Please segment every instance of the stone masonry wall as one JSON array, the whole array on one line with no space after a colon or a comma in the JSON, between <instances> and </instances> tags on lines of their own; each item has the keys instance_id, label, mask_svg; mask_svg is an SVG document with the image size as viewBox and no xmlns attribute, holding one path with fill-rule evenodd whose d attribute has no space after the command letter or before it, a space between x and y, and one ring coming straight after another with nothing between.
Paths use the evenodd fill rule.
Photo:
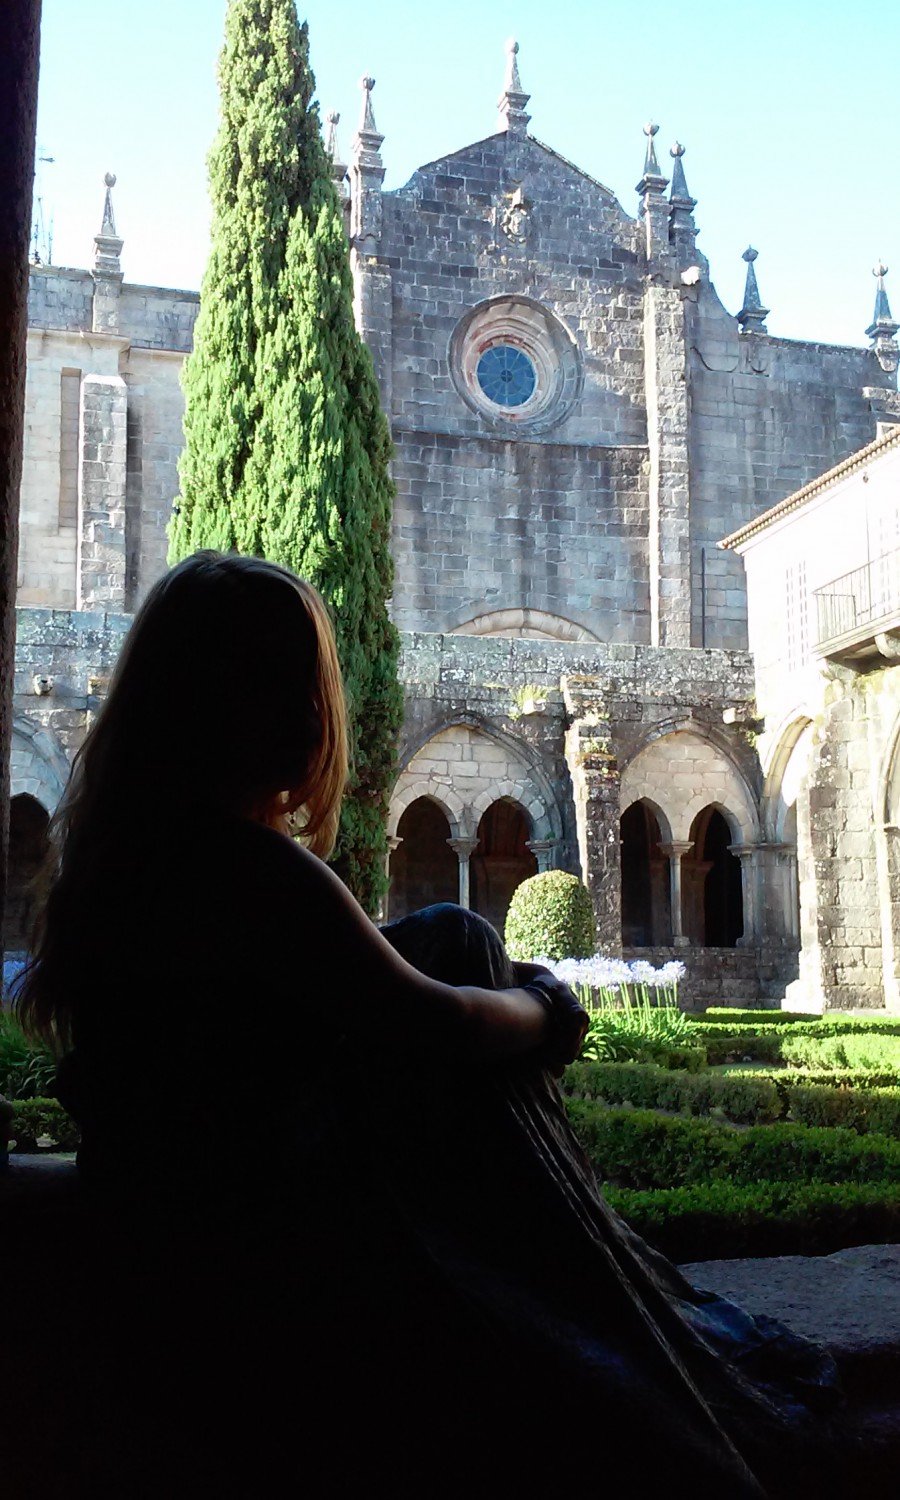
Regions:
<instances>
[{"instance_id":1,"label":"stone masonry wall","mask_svg":"<svg viewBox=\"0 0 900 1500\"><path fill-rule=\"evenodd\" d=\"M403 190L384 196L378 263L392 280L391 395L398 495L395 511L395 616L402 629L450 630L490 610L533 608L577 623L599 640L649 640L646 446L639 235L610 192L533 141L500 134L418 171ZM556 320L573 394L550 422L492 415L462 395L454 341L466 316L508 295L520 299L522 318ZM519 185L526 196L520 232L507 233L504 216Z\"/></svg>"},{"instance_id":2,"label":"stone masonry wall","mask_svg":"<svg viewBox=\"0 0 900 1500\"><path fill-rule=\"evenodd\" d=\"M402 434L394 466L398 492L394 507L395 617L399 627L450 631L496 609L531 608L576 624L600 641L650 641L650 603L647 552L647 483L642 450L594 448L484 437L464 441L447 434Z\"/></svg>"},{"instance_id":3,"label":"stone masonry wall","mask_svg":"<svg viewBox=\"0 0 900 1500\"><path fill-rule=\"evenodd\" d=\"M747 647L746 584L740 557L718 549L718 541L870 441L876 436L876 417L867 390L882 387L887 380L872 351L776 339L762 334L741 334L735 319L725 311L711 286L703 286L698 302L689 308L691 427L692 642L696 645L705 644L741 649ZM705 555L705 595L701 589L704 551Z\"/></svg>"},{"instance_id":4,"label":"stone masonry wall","mask_svg":"<svg viewBox=\"0 0 900 1500\"><path fill-rule=\"evenodd\" d=\"M64 785L69 765L104 698L112 671L131 621L127 615L30 608L17 610L17 631L15 673L15 712L12 793L29 792L39 797L48 812L52 812Z\"/></svg>"},{"instance_id":5,"label":"stone masonry wall","mask_svg":"<svg viewBox=\"0 0 900 1500\"><path fill-rule=\"evenodd\" d=\"M752 842L757 824L754 802L761 782L754 747L740 728L723 724L725 710L746 714L751 701L752 665L747 654L624 645L597 646L526 640L416 634L404 637L400 672L408 693L400 767L441 761L431 791L422 777L416 790L400 779L403 806L397 807L395 822L414 795L432 795L456 816L469 805L455 765L431 752L452 725L461 725L500 745L507 760L518 758L545 803L554 847L548 863L581 873L591 890L601 945L614 952L621 942L619 891L619 818L633 796L619 769L639 762L642 749L658 745L661 753L682 740L700 743L699 782L693 792L679 787L677 795L699 797L704 806L720 794L735 816L735 840ZM547 692L537 712L521 714L515 694L528 686ZM480 817L492 795L486 784L476 810ZM703 795L711 758L714 772L708 796Z\"/></svg>"},{"instance_id":6,"label":"stone masonry wall","mask_svg":"<svg viewBox=\"0 0 900 1500\"><path fill-rule=\"evenodd\" d=\"M801 979L806 993L836 1008L881 1007L900 1010L900 881L896 832L900 815L897 770L897 746L900 735L900 669L886 667L860 676L838 668L824 684L821 710L814 720L806 786L798 804L798 837L802 934Z\"/></svg>"},{"instance_id":7,"label":"stone masonry wall","mask_svg":"<svg viewBox=\"0 0 900 1500\"><path fill-rule=\"evenodd\" d=\"M92 330L93 277L89 273L32 267L31 279L26 446L21 496L20 603L72 608L77 604L134 608L166 566L166 528L178 487L177 462L182 445L181 365L190 344L199 303L198 294L125 284L117 300L117 330L110 334ZM115 456L81 425L72 431L61 393L72 380L82 414L84 392L98 381L123 381L125 434L122 455ZM97 484L116 490L115 525L121 536L106 535L99 544L106 564L116 552L116 592L95 596L95 584L82 576L81 564L91 557L94 572L99 558L92 541L97 522L91 497ZM98 480L97 462L114 467ZM114 466L126 461L122 475Z\"/></svg>"}]
</instances>

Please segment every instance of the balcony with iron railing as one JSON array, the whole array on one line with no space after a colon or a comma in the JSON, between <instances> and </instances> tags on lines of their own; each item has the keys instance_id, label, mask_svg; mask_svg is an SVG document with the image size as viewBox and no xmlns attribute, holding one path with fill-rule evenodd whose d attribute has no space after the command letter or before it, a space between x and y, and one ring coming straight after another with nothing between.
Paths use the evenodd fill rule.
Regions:
<instances>
[{"instance_id":1,"label":"balcony with iron railing","mask_svg":"<svg viewBox=\"0 0 900 1500\"><path fill-rule=\"evenodd\" d=\"M900 629L900 548L879 557L815 590L816 614L816 631L815 654L825 658L865 664L866 659L896 655L885 642Z\"/></svg>"}]
</instances>

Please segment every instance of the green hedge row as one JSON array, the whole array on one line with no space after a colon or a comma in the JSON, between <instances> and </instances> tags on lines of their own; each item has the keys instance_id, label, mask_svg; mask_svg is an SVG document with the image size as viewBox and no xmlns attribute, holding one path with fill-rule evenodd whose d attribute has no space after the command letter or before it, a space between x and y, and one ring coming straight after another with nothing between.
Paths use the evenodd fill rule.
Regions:
<instances>
[{"instance_id":1,"label":"green hedge row","mask_svg":"<svg viewBox=\"0 0 900 1500\"><path fill-rule=\"evenodd\" d=\"M785 1021L781 1013L775 1013L778 1019L759 1019L751 1021L740 1019L740 1012L733 1018L709 1020L710 1012L698 1015L689 1015L692 1035L696 1034L701 1039L707 1035L718 1037L726 1033L739 1037L761 1035L784 1031L822 1038L860 1034L900 1036L900 1016L889 1016L866 1019L850 1016L829 1015L815 1019L802 1019L796 1014L791 1021Z\"/></svg>"},{"instance_id":2,"label":"green hedge row","mask_svg":"<svg viewBox=\"0 0 900 1500\"><path fill-rule=\"evenodd\" d=\"M778 1068L769 1073L757 1068L743 1069L739 1066L729 1067L727 1076L733 1078L770 1078L785 1097L787 1089L797 1086L823 1086L833 1090L891 1088L898 1085L897 1069L830 1069L826 1070Z\"/></svg>"},{"instance_id":3,"label":"green hedge row","mask_svg":"<svg viewBox=\"0 0 900 1500\"><path fill-rule=\"evenodd\" d=\"M848 1128L817 1128L796 1124L754 1125L741 1132L702 1120L666 1116L643 1110L610 1110L591 1101L572 1098L566 1103L570 1121L598 1176L619 1186L637 1189L657 1189L708 1184L716 1180L759 1186L767 1181L846 1183L879 1182L900 1185L900 1142L881 1135L860 1135Z\"/></svg>"},{"instance_id":4,"label":"green hedge row","mask_svg":"<svg viewBox=\"0 0 900 1500\"><path fill-rule=\"evenodd\" d=\"M685 1187L653 1192L604 1187L606 1199L638 1233L677 1263L704 1259L801 1254L829 1254L854 1245L900 1241L900 1186L881 1184L852 1185L819 1183L765 1182L749 1186L717 1181L705 1186Z\"/></svg>"},{"instance_id":5,"label":"green hedge row","mask_svg":"<svg viewBox=\"0 0 900 1500\"><path fill-rule=\"evenodd\" d=\"M568 1068L562 1082L563 1093L577 1099L593 1100L612 1105L627 1103L639 1109L669 1110L701 1117L719 1110L730 1120L740 1123L774 1122L785 1110L777 1085L769 1078L724 1075L708 1072L689 1074L633 1063L600 1063L578 1062Z\"/></svg>"},{"instance_id":6,"label":"green hedge row","mask_svg":"<svg viewBox=\"0 0 900 1500\"><path fill-rule=\"evenodd\" d=\"M796 1022L809 1023L823 1020L821 1013L804 1013L761 1008L749 1009L744 1008L710 1007L701 1012L688 1012L690 1020L696 1025L717 1024L756 1026L760 1024L789 1025Z\"/></svg>"},{"instance_id":7,"label":"green hedge row","mask_svg":"<svg viewBox=\"0 0 900 1500\"><path fill-rule=\"evenodd\" d=\"M886 1034L849 1034L833 1036L809 1036L794 1034L784 1034L781 1051L783 1061L794 1066L811 1066L819 1068L841 1068L896 1069L896 1080L900 1083L900 1035Z\"/></svg>"},{"instance_id":8,"label":"green hedge row","mask_svg":"<svg viewBox=\"0 0 900 1500\"><path fill-rule=\"evenodd\" d=\"M766 1032L752 1033L741 1030L711 1036L705 1028L699 1039L705 1048L709 1065L714 1066L736 1060L809 1067L824 1071L838 1068L873 1069L894 1074L895 1081L900 1081L900 1035L882 1032L864 1033L854 1032L834 1036L815 1034L799 1027L777 1028Z\"/></svg>"},{"instance_id":9,"label":"green hedge row","mask_svg":"<svg viewBox=\"0 0 900 1500\"><path fill-rule=\"evenodd\" d=\"M574 1099L591 1100L610 1106L626 1104L637 1109L672 1111L693 1116L719 1115L737 1124L763 1124L787 1117L794 1124L849 1128L858 1133L877 1133L900 1138L900 1087L865 1086L858 1089L833 1086L833 1075L817 1074L812 1082L802 1072L779 1075L702 1073L691 1075L630 1063L575 1063L568 1068L562 1082L563 1094ZM852 1073L848 1076L854 1080L869 1076Z\"/></svg>"}]
</instances>

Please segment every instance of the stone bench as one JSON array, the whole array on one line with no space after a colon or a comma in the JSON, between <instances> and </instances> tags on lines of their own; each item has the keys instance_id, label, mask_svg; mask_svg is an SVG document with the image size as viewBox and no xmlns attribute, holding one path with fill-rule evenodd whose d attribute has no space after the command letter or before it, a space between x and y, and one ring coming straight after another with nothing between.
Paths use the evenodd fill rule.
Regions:
<instances>
[{"instance_id":1,"label":"stone bench","mask_svg":"<svg viewBox=\"0 0 900 1500\"><path fill-rule=\"evenodd\" d=\"M52 1156L13 1156L0 1172L0 1269L3 1278L6 1346L12 1353L17 1421L25 1431L35 1409L45 1414L34 1428L34 1441L43 1443L47 1412L57 1423L84 1373L82 1344L87 1330L74 1288L99 1283L121 1263L121 1250L110 1242L110 1229L82 1198L74 1160ZM734 1300L754 1314L767 1313L828 1349L839 1364L854 1421L872 1460L872 1469L859 1477L885 1495L898 1492L900 1469L900 1245L851 1248L823 1258L798 1256L691 1263L680 1268L693 1283ZM53 1488L29 1493L58 1497Z\"/></svg>"}]
</instances>

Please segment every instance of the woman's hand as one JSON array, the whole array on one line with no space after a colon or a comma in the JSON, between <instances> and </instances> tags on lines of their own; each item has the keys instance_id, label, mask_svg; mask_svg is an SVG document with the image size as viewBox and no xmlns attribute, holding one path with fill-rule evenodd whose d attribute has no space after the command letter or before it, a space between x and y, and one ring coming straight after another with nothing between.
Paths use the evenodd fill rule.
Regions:
<instances>
[{"instance_id":1,"label":"woman's hand","mask_svg":"<svg viewBox=\"0 0 900 1500\"><path fill-rule=\"evenodd\" d=\"M542 1002L548 1016L548 1035L540 1050L543 1061L550 1070L558 1075L566 1065L577 1058L589 1025L589 1016L571 989L543 966L527 963L513 963L519 985Z\"/></svg>"}]
</instances>

